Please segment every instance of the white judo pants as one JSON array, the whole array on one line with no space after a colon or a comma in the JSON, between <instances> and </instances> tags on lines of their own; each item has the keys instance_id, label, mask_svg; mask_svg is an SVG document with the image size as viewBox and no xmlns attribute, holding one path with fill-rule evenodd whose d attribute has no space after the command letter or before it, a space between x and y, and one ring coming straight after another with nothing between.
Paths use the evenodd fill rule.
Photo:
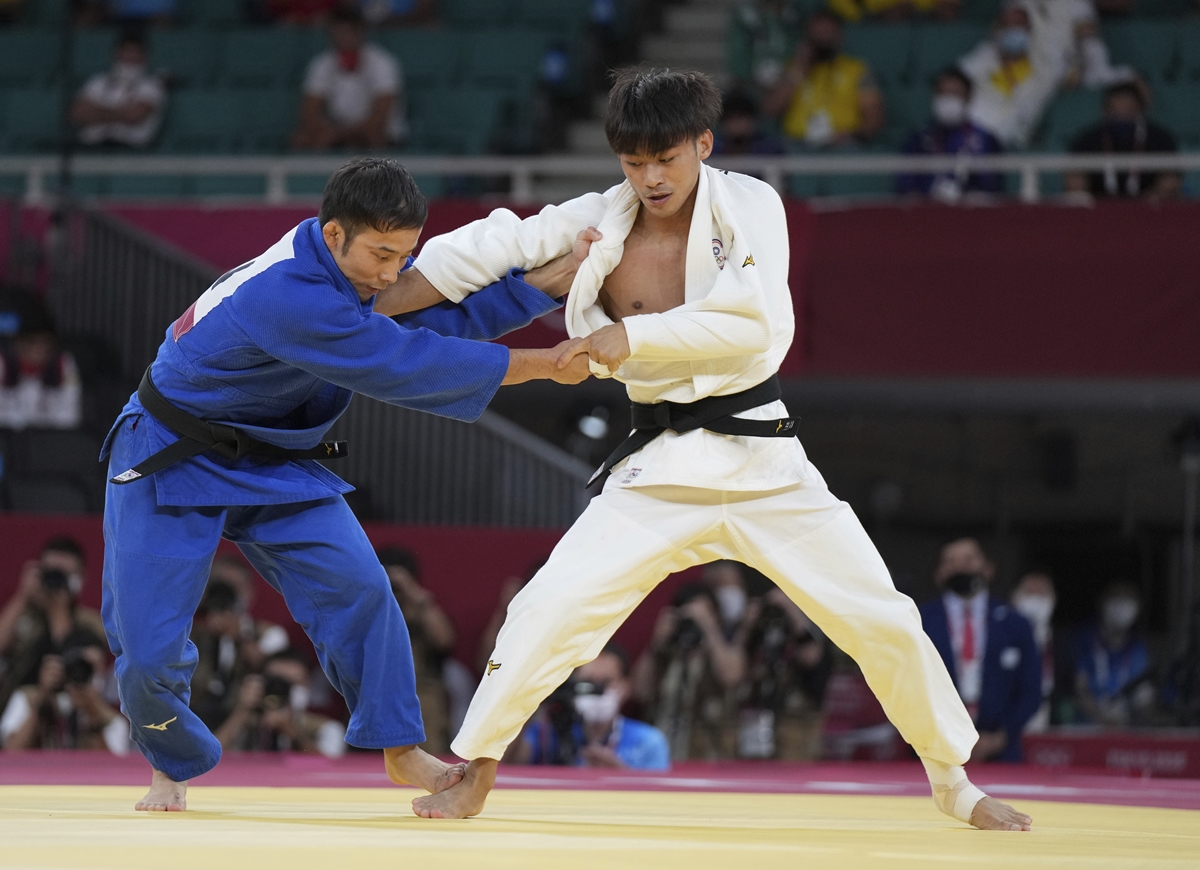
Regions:
<instances>
[{"instance_id":1,"label":"white judo pants","mask_svg":"<svg viewBox=\"0 0 1200 870\"><path fill-rule=\"evenodd\" d=\"M776 583L834 643L855 659L892 723L922 758L948 767L965 764L978 735L938 653L924 632L914 601L895 589L886 566L849 506L834 497L811 464L806 482L769 492L735 492L671 486L608 489L594 500L561 540L545 565L510 604L489 665L452 748L461 758L499 758L540 704L577 667L595 658L628 615L667 574L716 559L734 559L756 568Z\"/></svg>"}]
</instances>

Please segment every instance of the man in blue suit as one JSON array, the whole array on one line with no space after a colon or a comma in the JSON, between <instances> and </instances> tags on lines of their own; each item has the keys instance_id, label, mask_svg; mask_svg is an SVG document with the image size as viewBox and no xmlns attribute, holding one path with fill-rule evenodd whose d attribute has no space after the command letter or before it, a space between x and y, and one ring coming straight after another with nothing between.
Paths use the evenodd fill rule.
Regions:
<instances>
[{"instance_id":1,"label":"man in blue suit","mask_svg":"<svg viewBox=\"0 0 1200 870\"><path fill-rule=\"evenodd\" d=\"M1041 660L1029 621L1009 606L987 593L996 569L975 538L962 538L944 546L933 578L943 595L924 603L920 608L924 628L942 658L980 734L970 760L1016 762L1021 760L1021 734L1027 722L1035 715L1041 700Z\"/></svg>"}]
</instances>

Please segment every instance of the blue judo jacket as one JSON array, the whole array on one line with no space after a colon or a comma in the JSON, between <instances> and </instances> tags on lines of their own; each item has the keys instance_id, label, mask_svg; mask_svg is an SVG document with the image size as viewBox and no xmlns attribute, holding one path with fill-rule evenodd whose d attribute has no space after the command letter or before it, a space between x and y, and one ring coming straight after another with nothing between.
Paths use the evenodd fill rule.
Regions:
<instances>
[{"instance_id":1,"label":"blue judo jacket","mask_svg":"<svg viewBox=\"0 0 1200 870\"><path fill-rule=\"evenodd\" d=\"M481 415L508 371L508 348L485 343L558 307L559 303L524 282L516 270L457 305L450 302L392 319L373 312L374 297L364 303L335 263L315 218L302 222L262 255L220 277L168 330L150 372L155 385L168 401L200 419L232 425L265 442L299 450L318 445L357 392L407 408L472 422ZM231 461L207 452L167 467L153 475L158 503L169 507L279 504L311 500L348 492L354 488L313 460L282 461L251 456ZM135 393L122 411L103 447L101 461L107 459L113 435L129 417L146 428L147 456L174 442L179 436L146 413Z\"/></svg>"}]
</instances>

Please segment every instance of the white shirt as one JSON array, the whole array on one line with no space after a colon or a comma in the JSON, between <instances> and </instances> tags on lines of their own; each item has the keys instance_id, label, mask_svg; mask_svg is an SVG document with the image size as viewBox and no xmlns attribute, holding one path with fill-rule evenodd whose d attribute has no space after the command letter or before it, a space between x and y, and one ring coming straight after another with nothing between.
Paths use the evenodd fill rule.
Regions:
<instances>
[{"instance_id":1,"label":"white shirt","mask_svg":"<svg viewBox=\"0 0 1200 870\"><path fill-rule=\"evenodd\" d=\"M968 109L971 121L996 135L1007 146L1023 147L1027 144L1062 78L1060 65L1036 51L1036 42L1030 52L1031 73L1008 94L993 83L993 75L1002 68L1002 58L994 41L987 39L958 61L960 68L973 82L973 93Z\"/></svg>"},{"instance_id":2,"label":"white shirt","mask_svg":"<svg viewBox=\"0 0 1200 870\"><path fill-rule=\"evenodd\" d=\"M632 355L612 376L626 384L632 402L687 402L745 391L776 373L793 340L794 320L788 277L789 251L786 220L780 198L770 186L752 177L702 167L685 259L685 304L667 312L623 317ZM601 194L588 194L558 206L549 206L524 222L505 209L426 243L415 266L449 299L459 302L470 292L494 282L511 267L533 268L570 251L579 230L595 225L604 235L577 272L566 311L569 335L582 336L611 323L597 297L603 280L618 264L640 203L627 181ZM668 431L615 467L607 486L677 485L722 490L762 491L802 483L811 472L798 439L726 436L699 429L682 435ZM777 401L738 415L753 419L773 419L788 415L783 403ZM592 364L595 374L610 376Z\"/></svg>"},{"instance_id":3,"label":"white shirt","mask_svg":"<svg viewBox=\"0 0 1200 870\"><path fill-rule=\"evenodd\" d=\"M988 599L987 590L982 590L969 599L948 592L943 595L956 667L956 682L961 698L966 705L978 703L981 693L984 652L986 648ZM970 621L973 637L973 656L964 656L964 641L967 621Z\"/></svg>"},{"instance_id":4,"label":"white shirt","mask_svg":"<svg viewBox=\"0 0 1200 870\"><path fill-rule=\"evenodd\" d=\"M107 109L115 109L148 102L155 110L140 123L132 124L116 122L88 125L81 128L79 135L84 144L118 143L135 147L147 146L154 137L162 121L165 104L165 93L162 83L157 77L147 74L143 68L118 64L112 70L94 76L86 82L80 93L85 100Z\"/></svg>"},{"instance_id":5,"label":"white shirt","mask_svg":"<svg viewBox=\"0 0 1200 870\"><path fill-rule=\"evenodd\" d=\"M12 388L5 385L5 361L0 357L0 426L12 429L22 429L26 427L58 428L69 429L79 426L82 421L82 387L76 364L70 353L61 354L61 383L57 386L46 386L39 377L20 377Z\"/></svg>"},{"instance_id":6,"label":"white shirt","mask_svg":"<svg viewBox=\"0 0 1200 870\"><path fill-rule=\"evenodd\" d=\"M1089 87L1102 87L1131 80L1136 76L1129 66L1114 67L1111 63L1107 48L1100 37L1093 35L1082 39L1078 34L1079 27L1097 24L1097 14L1092 0L1017 0L1030 16L1035 53L1057 64L1056 76L1059 81L1074 71L1078 71L1081 83Z\"/></svg>"},{"instance_id":7,"label":"white shirt","mask_svg":"<svg viewBox=\"0 0 1200 870\"><path fill-rule=\"evenodd\" d=\"M319 97L325 101L325 110L331 120L340 125L348 126L362 123L369 116L373 102L382 95L394 98L387 128L389 139L394 142L402 141L408 133L403 112L403 76L400 64L391 54L372 44L366 44L361 49L357 66L354 70L346 70L340 64L337 52L331 49L315 57L309 64L303 88L304 95Z\"/></svg>"}]
</instances>

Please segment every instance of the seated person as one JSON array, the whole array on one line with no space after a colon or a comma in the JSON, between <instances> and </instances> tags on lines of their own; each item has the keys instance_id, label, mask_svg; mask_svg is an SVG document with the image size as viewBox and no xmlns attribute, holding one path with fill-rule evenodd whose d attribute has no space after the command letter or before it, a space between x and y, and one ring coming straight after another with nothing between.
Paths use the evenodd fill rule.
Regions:
<instances>
[{"instance_id":1,"label":"seated person","mask_svg":"<svg viewBox=\"0 0 1200 870\"><path fill-rule=\"evenodd\" d=\"M70 429L78 427L82 421L83 405L82 383L74 357L59 347L50 319L41 308L30 308L22 317L16 333L9 346L0 348L0 427L14 429L30 427Z\"/></svg>"},{"instance_id":2,"label":"seated person","mask_svg":"<svg viewBox=\"0 0 1200 870\"><path fill-rule=\"evenodd\" d=\"M1067 87L1104 87L1121 82L1133 82L1137 76L1129 66L1112 66L1107 47L1100 35L1097 12L1092 0L1059 0L1049 3L1038 0L1016 0L1031 18L1032 37L1039 53L1056 66L1060 85Z\"/></svg>"},{"instance_id":3,"label":"seated person","mask_svg":"<svg viewBox=\"0 0 1200 870\"><path fill-rule=\"evenodd\" d=\"M285 627L263 620L257 620L253 617L252 612L256 597L255 580L253 572L244 560L238 556L230 554L219 554L214 558L210 572L209 583L223 582L235 589L237 600L236 607L241 637L252 640L254 644L243 647L249 669L256 671L260 670L267 657L290 646L290 639Z\"/></svg>"},{"instance_id":4,"label":"seated person","mask_svg":"<svg viewBox=\"0 0 1200 870\"><path fill-rule=\"evenodd\" d=\"M264 661L255 636L244 632L237 590L227 582L215 578L209 582L196 612L190 639L196 648L198 661L192 677L190 706L208 727L214 730L232 715L238 702L240 689L249 675L258 673Z\"/></svg>"},{"instance_id":5,"label":"seated person","mask_svg":"<svg viewBox=\"0 0 1200 870\"><path fill-rule=\"evenodd\" d=\"M720 126L715 132L713 153L721 155L760 154L783 154L782 143L775 137L764 132L757 101L746 92L735 91L725 96Z\"/></svg>"},{"instance_id":6,"label":"seated person","mask_svg":"<svg viewBox=\"0 0 1200 870\"><path fill-rule=\"evenodd\" d=\"M1126 83L1111 86L1105 94L1103 104L1103 120L1080 132L1071 144L1070 151L1077 154L1175 153L1179 150L1176 138L1170 131L1145 117L1145 100L1142 92L1135 84ZM1090 173L1067 173L1064 186L1068 192L1100 199L1141 199L1157 200L1175 198L1180 194L1182 183L1181 174L1173 172L1134 172L1110 170Z\"/></svg>"},{"instance_id":7,"label":"seated person","mask_svg":"<svg viewBox=\"0 0 1200 870\"><path fill-rule=\"evenodd\" d=\"M109 19L117 23L148 23L170 25L177 10L177 0L107 0Z\"/></svg>"},{"instance_id":8,"label":"seated person","mask_svg":"<svg viewBox=\"0 0 1200 870\"><path fill-rule=\"evenodd\" d=\"M391 54L366 41L366 27L361 14L355 9L342 7L332 15L329 30L332 47L311 60L305 77L300 121L292 143L298 149L325 150L335 148L379 148L403 142L407 134L403 111L403 80L400 64Z\"/></svg>"},{"instance_id":9,"label":"seated person","mask_svg":"<svg viewBox=\"0 0 1200 870\"><path fill-rule=\"evenodd\" d=\"M570 765L591 767L666 770L670 768L670 755L665 735L654 726L622 716L619 711L629 697L628 660L624 650L614 643L609 643L595 660L578 668L567 683L549 698L524 730L521 740L515 741L506 760L514 763Z\"/></svg>"},{"instance_id":10,"label":"seated person","mask_svg":"<svg viewBox=\"0 0 1200 870\"><path fill-rule=\"evenodd\" d=\"M143 149L151 145L157 134L165 112L166 94L162 82L147 71L147 51L144 39L136 33L126 33L119 41L115 49L113 66L107 71L94 76L83 85L70 110L70 122L77 127L79 140L84 146Z\"/></svg>"},{"instance_id":11,"label":"seated person","mask_svg":"<svg viewBox=\"0 0 1200 870\"><path fill-rule=\"evenodd\" d=\"M1150 680L1151 663L1148 648L1135 629L1140 612L1140 597L1137 588L1127 582L1115 582L1106 588L1099 601L1100 621L1083 629L1076 638L1076 706L1082 721L1114 727L1125 727L1142 719L1154 702L1155 692Z\"/></svg>"},{"instance_id":12,"label":"seated person","mask_svg":"<svg viewBox=\"0 0 1200 870\"><path fill-rule=\"evenodd\" d=\"M240 685L237 703L232 713L214 732L224 750L298 751L319 754L331 758L339 757L346 752L345 728L341 723L309 712L309 684L313 669L307 657L297 650L290 648L272 655L267 661L262 675L247 675Z\"/></svg>"},{"instance_id":13,"label":"seated person","mask_svg":"<svg viewBox=\"0 0 1200 870\"><path fill-rule=\"evenodd\" d=\"M1026 147L1050 100L1056 91L1061 77L1060 64L1034 51L1030 13L1022 6L1011 1L1004 9L991 35L960 60L958 65L972 82L972 97L967 111L972 122L994 134L1005 147Z\"/></svg>"},{"instance_id":14,"label":"seated person","mask_svg":"<svg viewBox=\"0 0 1200 870\"><path fill-rule=\"evenodd\" d=\"M971 81L956 67L942 72L936 79L931 119L925 126L911 134L901 149L903 154L981 155L1001 153L1001 147L995 136L972 122L967 114L972 88ZM904 174L897 179L897 194L916 194L951 203L960 201L964 195L973 193L998 194L1004 190L1004 178L998 173L971 173L960 171L936 175Z\"/></svg>"},{"instance_id":15,"label":"seated person","mask_svg":"<svg viewBox=\"0 0 1200 870\"><path fill-rule=\"evenodd\" d=\"M862 60L841 53L842 27L840 19L830 11L821 9L809 19L806 39L800 43L793 58L779 82L764 98L763 109L768 116L780 118L783 135L796 143L815 148L849 145L873 139L884 126L884 111L881 93L867 64Z\"/></svg>"},{"instance_id":16,"label":"seated person","mask_svg":"<svg viewBox=\"0 0 1200 870\"><path fill-rule=\"evenodd\" d=\"M365 19L372 25L397 26L409 26L428 22L436 17L437 0L357 0Z\"/></svg>"}]
</instances>

